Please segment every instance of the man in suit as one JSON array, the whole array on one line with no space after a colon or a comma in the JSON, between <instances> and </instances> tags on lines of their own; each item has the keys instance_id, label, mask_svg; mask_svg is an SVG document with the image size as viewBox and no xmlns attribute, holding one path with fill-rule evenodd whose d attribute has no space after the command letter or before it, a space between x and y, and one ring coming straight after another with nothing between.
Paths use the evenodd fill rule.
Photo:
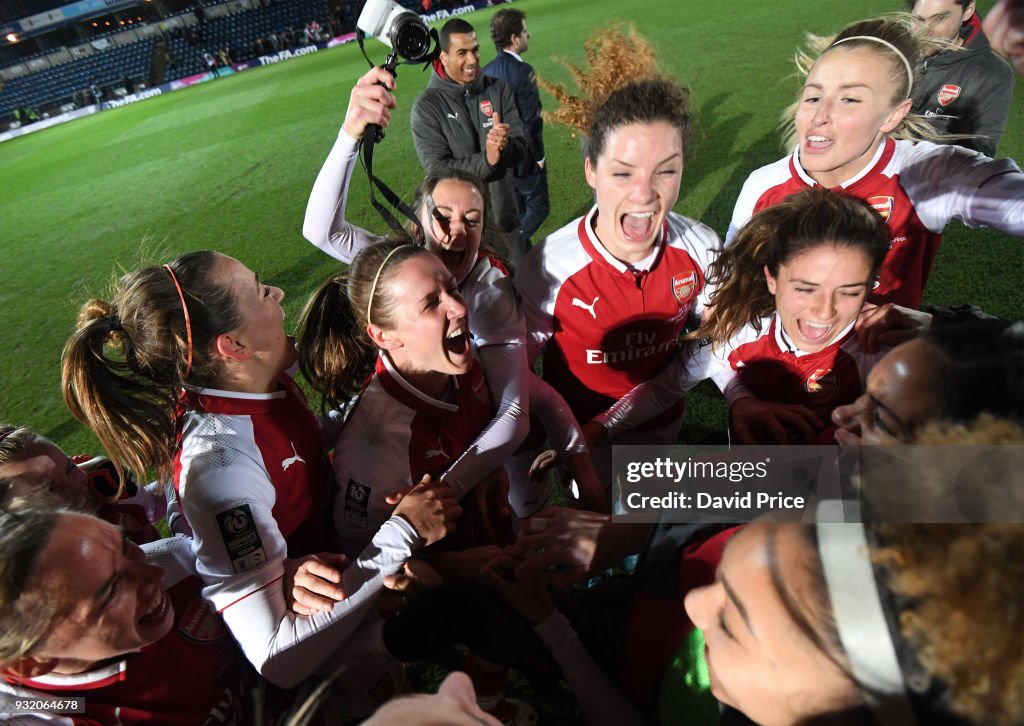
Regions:
<instances>
[{"instance_id":1,"label":"man in suit","mask_svg":"<svg viewBox=\"0 0 1024 726\"><path fill-rule=\"evenodd\" d=\"M513 90L528 142L528 155L514 170L514 184L523 209L522 228L524 239L529 241L548 215L550 208L542 131L541 105L534 69L520 57L527 50L530 37L524 13L517 9L503 9L494 15L491 22L491 36L499 55L484 68L484 74L505 81Z\"/></svg>"}]
</instances>

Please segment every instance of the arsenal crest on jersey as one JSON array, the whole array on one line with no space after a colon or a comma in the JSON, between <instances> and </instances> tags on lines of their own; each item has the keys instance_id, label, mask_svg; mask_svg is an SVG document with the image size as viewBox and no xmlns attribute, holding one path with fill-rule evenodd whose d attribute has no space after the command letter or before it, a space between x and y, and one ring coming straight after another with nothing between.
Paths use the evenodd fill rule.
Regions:
<instances>
[{"instance_id":1,"label":"arsenal crest on jersey","mask_svg":"<svg viewBox=\"0 0 1024 726\"><path fill-rule=\"evenodd\" d=\"M190 640L199 643L211 643L219 640L226 636L226 630L221 618L203 598L197 598L188 605L178 623L179 632Z\"/></svg>"},{"instance_id":2,"label":"arsenal crest on jersey","mask_svg":"<svg viewBox=\"0 0 1024 726\"><path fill-rule=\"evenodd\" d=\"M817 399L822 400L828 400L834 395L838 388L838 376L831 367L826 369L816 369L808 378L805 383L806 390Z\"/></svg>"},{"instance_id":3,"label":"arsenal crest on jersey","mask_svg":"<svg viewBox=\"0 0 1024 726\"><path fill-rule=\"evenodd\" d=\"M881 217L887 222L893 211L894 205L894 198L890 196L872 196L867 199L868 202Z\"/></svg>"},{"instance_id":4,"label":"arsenal crest on jersey","mask_svg":"<svg viewBox=\"0 0 1024 726\"><path fill-rule=\"evenodd\" d=\"M940 105L944 107L948 105L958 98L961 92L961 87L953 84L946 84L939 90L937 98Z\"/></svg>"},{"instance_id":5,"label":"arsenal crest on jersey","mask_svg":"<svg viewBox=\"0 0 1024 726\"><path fill-rule=\"evenodd\" d=\"M688 273L678 273L672 277L672 291L674 296L680 304L687 304L692 296L697 284L697 273L692 271Z\"/></svg>"},{"instance_id":6,"label":"arsenal crest on jersey","mask_svg":"<svg viewBox=\"0 0 1024 726\"><path fill-rule=\"evenodd\" d=\"M480 101L480 109L483 114L488 118L492 117L493 113L493 107L491 102L488 98Z\"/></svg>"}]
</instances>

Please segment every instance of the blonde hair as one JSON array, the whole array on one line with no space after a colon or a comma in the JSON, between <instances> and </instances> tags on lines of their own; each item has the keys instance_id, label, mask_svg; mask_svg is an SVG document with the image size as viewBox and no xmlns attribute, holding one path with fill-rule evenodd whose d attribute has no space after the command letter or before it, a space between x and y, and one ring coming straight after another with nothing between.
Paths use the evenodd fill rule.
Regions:
<instances>
[{"instance_id":1,"label":"blonde hair","mask_svg":"<svg viewBox=\"0 0 1024 726\"><path fill-rule=\"evenodd\" d=\"M895 89L892 100L894 106L910 98L917 76L917 69L927 54L935 51L955 49L956 45L947 40L931 37L926 26L917 26L908 13L896 13L880 17L859 21L847 26L834 36L806 35L805 47L797 49L795 56L798 76L801 80L801 89L813 67L824 55L837 47L847 50L862 48L885 55L890 61L889 78ZM944 142L974 138L975 136L936 133L927 117L909 112L896 128L886 135L896 139L925 140ZM783 111L780 126L784 146L790 152L799 145L794 121L800 103L799 99ZM908 64L913 74L908 78Z\"/></svg>"},{"instance_id":2,"label":"blonde hair","mask_svg":"<svg viewBox=\"0 0 1024 726\"><path fill-rule=\"evenodd\" d=\"M947 685L953 710L979 724L1018 724L1024 716L1024 658L1024 600L1021 593L1024 580L1024 528L1014 524L934 524L928 525L884 524L873 526L879 542L871 557L882 569L888 589L910 602L898 614L899 629L927 673Z\"/></svg>"}]
</instances>

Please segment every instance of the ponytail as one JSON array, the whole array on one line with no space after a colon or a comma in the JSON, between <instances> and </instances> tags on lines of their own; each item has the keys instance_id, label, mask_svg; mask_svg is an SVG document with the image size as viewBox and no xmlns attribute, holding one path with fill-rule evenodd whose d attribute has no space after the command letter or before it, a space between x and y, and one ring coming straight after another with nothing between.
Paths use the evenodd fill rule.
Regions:
<instances>
[{"instance_id":1,"label":"ponytail","mask_svg":"<svg viewBox=\"0 0 1024 726\"><path fill-rule=\"evenodd\" d=\"M167 477L175 451L176 404L184 386L215 387L220 373L219 361L212 351L216 336L239 327L242 321L231 289L217 284L213 272L222 256L212 252L196 252L184 256L167 266L145 268L125 275L117 282L112 300L91 299L81 309L75 331L66 344L62 358L62 384L64 399L72 415L94 431L123 479L127 470L143 481L154 468L161 479Z\"/></svg>"},{"instance_id":2,"label":"ponytail","mask_svg":"<svg viewBox=\"0 0 1024 726\"><path fill-rule=\"evenodd\" d=\"M357 391L364 380L372 373L376 351L364 327L359 324L348 295L349 278L347 273L338 273L327 280L314 292L301 313L296 334L300 370L312 387L322 395L322 410L338 407Z\"/></svg>"},{"instance_id":3,"label":"ponytail","mask_svg":"<svg viewBox=\"0 0 1024 726\"><path fill-rule=\"evenodd\" d=\"M393 309L396 300L389 290L392 273L403 261L412 257L430 253L406 239L393 238L381 241L366 248L357 255L348 271L331 276L309 299L300 317L297 334L300 369L313 388L323 395L323 410L341 405L359 390L373 371L377 348L370 339L367 330L371 322L382 329L394 328Z\"/></svg>"}]
</instances>

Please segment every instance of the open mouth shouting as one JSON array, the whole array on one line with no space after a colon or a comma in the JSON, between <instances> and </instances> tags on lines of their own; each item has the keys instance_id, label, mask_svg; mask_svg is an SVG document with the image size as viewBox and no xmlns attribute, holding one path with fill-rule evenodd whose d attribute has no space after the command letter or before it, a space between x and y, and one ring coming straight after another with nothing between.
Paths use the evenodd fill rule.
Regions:
<instances>
[{"instance_id":1,"label":"open mouth shouting","mask_svg":"<svg viewBox=\"0 0 1024 726\"><path fill-rule=\"evenodd\" d=\"M158 590L157 595L153 603L150 607L137 621L140 626L153 626L162 623L172 612L170 599L166 593Z\"/></svg>"},{"instance_id":2,"label":"open mouth shouting","mask_svg":"<svg viewBox=\"0 0 1024 726\"><path fill-rule=\"evenodd\" d=\"M458 279L466 261L467 253L466 249L454 249L444 248L436 252L448 270Z\"/></svg>"},{"instance_id":3,"label":"open mouth shouting","mask_svg":"<svg viewBox=\"0 0 1024 726\"><path fill-rule=\"evenodd\" d=\"M445 337L444 346L446 352L450 360L454 357L462 357L469 354L469 331L464 321L454 325ZM453 360L452 363L458 363Z\"/></svg>"},{"instance_id":4,"label":"open mouth shouting","mask_svg":"<svg viewBox=\"0 0 1024 726\"><path fill-rule=\"evenodd\" d=\"M805 342L817 345L823 344L828 341L835 327L835 324L825 324L812 322L801 319L797 321L797 326L799 335Z\"/></svg>"},{"instance_id":5,"label":"open mouth shouting","mask_svg":"<svg viewBox=\"0 0 1024 726\"><path fill-rule=\"evenodd\" d=\"M620 225L624 239L632 242L641 243L648 242L653 238L656 231L656 220L654 211L630 212L623 214L620 218Z\"/></svg>"},{"instance_id":6,"label":"open mouth shouting","mask_svg":"<svg viewBox=\"0 0 1024 726\"><path fill-rule=\"evenodd\" d=\"M833 139L820 135L809 135L805 138L804 151L809 154L822 153L831 147L834 143Z\"/></svg>"}]
</instances>

